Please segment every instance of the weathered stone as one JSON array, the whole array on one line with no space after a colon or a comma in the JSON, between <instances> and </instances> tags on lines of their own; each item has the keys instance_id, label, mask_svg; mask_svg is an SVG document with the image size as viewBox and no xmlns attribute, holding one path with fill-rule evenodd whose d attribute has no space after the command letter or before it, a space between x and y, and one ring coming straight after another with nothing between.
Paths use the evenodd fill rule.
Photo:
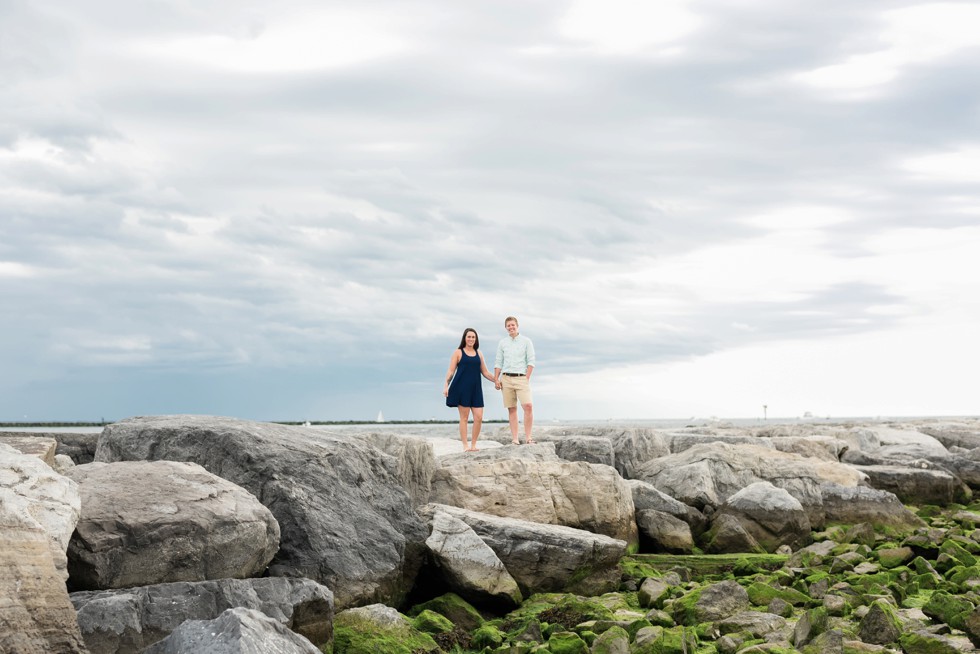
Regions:
<instances>
[{"instance_id":1,"label":"weathered stone","mask_svg":"<svg viewBox=\"0 0 980 654\"><path fill-rule=\"evenodd\" d=\"M573 429L558 429L554 433L563 437L573 435L594 436L608 439L612 444L614 455L614 466L623 478L628 479L635 478L635 469L645 462L671 453L665 435L653 429L644 428L578 427Z\"/></svg>"},{"instance_id":2,"label":"weathered stone","mask_svg":"<svg viewBox=\"0 0 980 654\"><path fill-rule=\"evenodd\" d=\"M171 461L125 461L110 464L97 462L73 467L66 474L79 485L83 510L68 549L71 589L78 590L121 588L171 582L259 576L278 550L280 529L271 512L247 491L209 472L197 464Z\"/></svg>"},{"instance_id":3,"label":"weathered stone","mask_svg":"<svg viewBox=\"0 0 980 654\"><path fill-rule=\"evenodd\" d=\"M803 654L845 654L843 632L839 629L832 629L834 630L825 631L814 637L810 643L803 647ZM857 654L857 650L853 648L846 650Z\"/></svg>"},{"instance_id":4,"label":"weathered stone","mask_svg":"<svg viewBox=\"0 0 980 654\"><path fill-rule=\"evenodd\" d=\"M51 538L27 509L29 502L9 488L0 486L0 587L0 652L22 654L82 654L88 651L84 646L73 608L68 598L62 573L56 569L51 553ZM18 452L16 456L34 459L40 465L45 465L38 459ZM8 450L0 453L5 463L8 456L13 457Z\"/></svg>"},{"instance_id":5,"label":"weathered stone","mask_svg":"<svg viewBox=\"0 0 980 654\"><path fill-rule=\"evenodd\" d=\"M756 638L763 637L768 634L781 630L786 627L786 620L781 616L769 613L748 610L717 620L716 625L722 634L733 633L747 633Z\"/></svg>"},{"instance_id":6,"label":"weathered stone","mask_svg":"<svg viewBox=\"0 0 980 654\"><path fill-rule=\"evenodd\" d=\"M824 520L822 486L856 487L864 481L863 474L843 464L807 458L756 445L715 442L695 446L682 452L645 463L637 471L637 478L650 483L669 495L687 504L700 508L707 506L718 507L734 494L755 482L766 481L786 490L803 505L813 526L821 526Z\"/></svg>"},{"instance_id":7,"label":"weathered stone","mask_svg":"<svg viewBox=\"0 0 980 654\"><path fill-rule=\"evenodd\" d=\"M704 548L706 552L715 554L724 553L764 553L765 551L735 515L720 513L713 520L711 527L704 537L705 543Z\"/></svg>"},{"instance_id":8,"label":"weathered stone","mask_svg":"<svg viewBox=\"0 0 980 654\"><path fill-rule=\"evenodd\" d=\"M375 652L387 654L417 654L421 652L430 652L434 654L442 651L431 636L414 628L409 621L395 609L381 604L372 605L350 609L338 613L335 620L335 650L339 652Z\"/></svg>"},{"instance_id":9,"label":"weathered stone","mask_svg":"<svg viewBox=\"0 0 980 654\"><path fill-rule=\"evenodd\" d=\"M902 626L894 607L890 604L882 600L875 600L871 605L867 613L861 620L859 628L859 635L862 641L874 644L887 645L897 641L903 632Z\"/></svg>"},{"instance_id":10,"label":"weathered stone","mask_svg":"<svg viewBox=\"0 0 980 654\"><path fill-rule=\"evenodd\" d=\"M747 486L729 497L715 514L715 521L722 515L730 515L739 521L745 531L767 552L775 552L782 544L796 548L807 544L810 538L811 526L808 516L801 503L787 491L768 482L757 482Z\"/></svg>"},{"instance_id":11,"label":"weathered stone","mask_svg":"<svg viewBox=\"0 0 980 654\"><path fill-rule=\"evenodd\" d=\"M892 493L902 502L913 504L931 504L944 506L952 503L961 501L969 497L970 492L960 479L946 471L933 469L892 465L855 465L854 467L867 475L869 486Z\"/></svg>"},{"instance_id":12,"label":"weathered stone","mask_svg":"<svg viewBox=\"0 0 980 654\"><path fill-rule=\"evenodd\" d=\"M673 617L678 624L691 626L704 622L712 622L724 619L750 609L750 603L747 590L733 580L728 580L693 590L676 600L673 606Z\"/></svg>"},{"instance_id":13,"label":"weathered stone","mask_svg":"<svg viewBox=\"0 0 980 654\"><path fill-rule=\"evenodd\" d=\"M662 608L665 600L669 597L670 591L670 585L664 579L651 577L644 579L637 594L637 599L640 606L644 608Z\"/></svg>"},{"instance_id":14,"label":"weathered stone","mask_svg":"<svg viewBox=\"0 0 980 654\"><path fill-rule=\"evenodd\" d=\"M630 489L634 503L634 507L636 511L651 509L669 514L686 522L689 526L693 536L700 536L708 527L708 520L700 511L669 496L650 484L639 480L626 480L627 485Z\"/></svg>"},{"instance_id":15,"label":"weathered stone","mask_svg":"<svg viewBox=\"0 0 980 654\"><path fill-rule=\"evenodd\" d=\"M618 561L625 553L627 544L623 541L577 529L495 516L444 505L430 504L420 510L423 515L431 515L441 510L469 525L495 553L518 584L523 596L527 597L537 592L579 592L583 594L597 594L613 590L618 582Z\"/></svg>"},{"instance_id":16,"label":"weathered stone","mask_svg":"<svg viewBox=\"0 0 980 654\"><path fill-rule=\"evenodd\" d=\"M509 609L521 604L522 596L517 583L491 548L465 522L442 511L436 510L431 515L432 532L426 544L450 588L471 602L498 604Z\"/></svg>"},{"instance_id":17,"label":"weathered stone","mask_svg":"<svg viewBox=\"0 0 980 654\"><path fill-rule=\"evenodd\" d=\"M23 454L35 457L52 467L54 464L54 458L56 453L57 441L52 438L35 437L25 436L14 436L4 432L0 432L0 444L6 445Z\"/></svg>"},{"instance_id":18,"label":"weathered stone","mask_svg":"<svg viewBox=\"0 0 980 654\"><path fill-rule=\"evenodd\" d=\"M825 632L828 627L828 620L829 613L825 607L819 607L806 611L799 619L794 629L793 637L792 641L795 647L800 648L814 640L819 635Z\"/></svg>"},{"instance_id":19,"label":"weathered stone","mask_svg":"<svg viewBox=\"0 0 980 654\"><path fill-rule=\"evenodd\" d=\"M78 612L78 624L87 645L94 654L136 654L170 634L185 620L212 620L229 608L242 607L259 611L318 645L331 643L333 635L333 594L326 587L307 579L269 577L258 579L227 579L192 583L180 582L120 590L79 592L71 594L71 600Z\"/></svg>"},{"instance_id":20,"label":"weathered stone","mask_svg":"<svg viewBox=\"0 0 980 654\"><path fill-rule=\"evenodd\" d=\"M431 501L497 516L582 529L632 543L638 541L632 494L624 481L612 467L579 462L551 461L531 461L509 458L494 459L469 457L451 459L442 458L443 467L435 472L432 483Z\"/></svg>"},{"instance_id":21,"label":"weathered stone","mask_svg":"<svg viewBox=\"0 0 980 654\"><path fill-rule=\"evenodd\" d=\"M431 480L437 464L433 446L428 439L383 432L356 433L355 437L394 457L397 462L395 469L396 475L409 495L414 506L420 506L428 502L428 498L431 491Z\"/></svg>"},{"instance_id":22,"label":"weathered stone","mask_svg":"<svg viewBox=\"0 0 980 654\"><path fill-rule=\"evenodd\" d=\"M143 654L187 654L193 652L206 652L210 654L254 654L259 652L281 654L320 654L320 650L307 639L291 631L279 622L254 609L240 608L230 608L213 620L189 620L183 623L168 636L145 650Z\"/></svg>"},{"instance_id":23,"label":"weathered stone","mask_svg":"<svg viewBox=\"0 0 980 654\"><path fill-rule=\"evenodd\" d=\"M4 432L4 436L13 436L25 438L48 440L55 440L57 444L56 454L66 454L77 464L92 463L100 435L96 433L52 432Z\"/></svg>"},{"instance_id":24,"label":"weathered stone","mask_svg":"<svg viewBox=\"0 0 980 654\"><path fill-rule=\"evenodd\" d=\"M309 577L335 589L338 607L379 600L399 604L409 592L422 561L427 532L399 478L397 460L364 442L308 428L204 416L162 416L128 419L105 428L96 457L100 461L169 459L194 462L253 493L275 516L281 528L280 548L268 570L271 575Z\"/></svg>"},{"instance_id":25,"label":"weathered stone","mask_svg":"<svg viewBox=\"0 0 980 654\"><path fill-rule=\"evenodd\" d=\"M562 459L568 461L577 461L614 467L615 459L612 443L609 439L591 436L566 436L555 441L556 454Z\"/></svg>"},{"instance_id":26,"label":"weathered stone","mask_svg":"<svg viewBox=\"0 0 980 654\"><path fill-rule=\"evenodd\" d=\"M910 530L924 525L924 522L902 504L893 493L865 487L847 487L839 485L828 484L821 487L822 503L824 520L829 523L852 524L868 522L901 530Z\"/></svg>"},{"instance_id":27,"label":"weathered stone","mask_svg":"<svg viewBox=\"0 0 980 654\"><path fill-rule=\"evenodd\" d=\"M671 515L655 510L650 509L636 512L637 525L641 535L641 541L644 551L663 552L680 554L689 553L693 550L694 542L690 527L687 523Z\"/></svg>"},{"instance_id":28,"label":"weathered stone","mask_svg":"<svg viewBox=\"0 0 980 654\"><path fill-rule=\"evenodd\" d=\"M592 654L630 654L630 640L628 632L620 626L613 626L599 634L593 643L592 648Z\"/></svg>"},{"instance_id":29,"label":"weathered stone","mask_svg":"<svg viewBox=\"0 0 980 654\"><path fill-rule=\"evenodd\" d=\"M53 564L64 582L68 578L66 550L80 514L80 498L77 484L70 479L57 473L39 457L21 452L8 445L0 443L0 489L7 488L13 493L6 500L12 506L16 505L16 510L27 514L37 523L47 536L49 551Z\"/></svg>"}]
</instances>

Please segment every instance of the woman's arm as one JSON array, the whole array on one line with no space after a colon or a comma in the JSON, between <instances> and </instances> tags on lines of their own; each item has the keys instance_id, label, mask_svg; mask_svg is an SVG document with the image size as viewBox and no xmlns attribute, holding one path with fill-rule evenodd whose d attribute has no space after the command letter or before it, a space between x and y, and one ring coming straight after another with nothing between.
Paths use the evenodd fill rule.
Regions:
<instances>
[{"instance_id":1,"label":"woman's arm","mask_svg":"<svg viewBox=\"0 0 980 654\"><path fill-rule=\"evenodd\" d=\"M492 382L495 382L495 378L489 371L485 362L483 354L479 353L481 364L481 374L487 379Z\"/></svg>"},{"instance_id":2,"label":"woman's arm","mask_svg":"<svg viewBox=\"0 0 980 654\"><path fill-rule=\"evenodd\" d=\"M448 396L450 382L454 376L457 366L461 356L461 350L456 349L451 357L449 367L447 371L444 388L443 395Z\"/></svg>"}]
</instances>

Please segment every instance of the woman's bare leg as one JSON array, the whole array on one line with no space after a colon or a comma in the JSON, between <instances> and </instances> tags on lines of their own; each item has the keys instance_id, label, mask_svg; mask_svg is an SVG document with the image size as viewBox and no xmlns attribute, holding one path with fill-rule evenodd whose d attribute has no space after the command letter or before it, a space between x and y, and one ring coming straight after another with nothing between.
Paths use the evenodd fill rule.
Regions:
<instances>
[{"instance_id":1,"label":"woman's bare leg","mask_svg":"<svg viewBox=\"0 0 980 654\"><path fill-rule=\"evenodd\" d=\"M459 423L459 432L464 451L468 450L467 443L467 427L470 409L470 407L458 406L458 410L460 418Z\"/></svg>"},{"instance_id":2,"label":"woman's bare leg","mask_svg":"<svg viewBox=\"0 0 980 654\"><path fill-rule=\"evenodd\" d=\"M474 423L471 440L471 444L470 451L477 451L477 443L481 430L484 410L483 407L472 407Z\"/></svg>"}]
</instances>

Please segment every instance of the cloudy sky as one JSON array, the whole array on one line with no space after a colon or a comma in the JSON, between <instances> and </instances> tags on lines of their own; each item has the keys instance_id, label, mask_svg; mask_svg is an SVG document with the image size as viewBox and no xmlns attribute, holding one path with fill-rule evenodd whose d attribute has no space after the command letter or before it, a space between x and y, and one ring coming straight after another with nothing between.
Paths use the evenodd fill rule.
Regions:
<instances>
[{"instance_id":1,"label":"cloudy sky","mask_svg":"<svg viewBox=\"0 0 980 654\"><path fill-rule=\"evenodd\" d=\"M1 0L0 22L0 420L109 420L156 413L202 413L275 420L412 419L454 419L441 396L443 374L464 327L476 327L490 359L512 313L539 351L534 384L538 420L762 416L882 416L979 414L980 343L980 5L974 2L722 0L365 0L361 2ZM488 418L505 417L497 395L486 385Z\"/></svg>"}]
</instances>

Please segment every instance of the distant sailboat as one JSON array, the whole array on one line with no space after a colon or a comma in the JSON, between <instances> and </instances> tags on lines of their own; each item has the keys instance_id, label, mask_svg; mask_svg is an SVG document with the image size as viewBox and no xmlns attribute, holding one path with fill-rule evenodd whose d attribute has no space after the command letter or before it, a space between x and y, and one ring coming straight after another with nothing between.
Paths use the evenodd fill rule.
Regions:
<instances>
[{"instance_id":1,"label":"distant sailboat","mask_svg":"<svg viewBox=\"0 0 980 654\"><path fill-rule=\"evenodd\" d=\"M377 417L376 422L381 423L385 422L385 420L382 411L379 410Z\"/></svg>"}]
</instances>

